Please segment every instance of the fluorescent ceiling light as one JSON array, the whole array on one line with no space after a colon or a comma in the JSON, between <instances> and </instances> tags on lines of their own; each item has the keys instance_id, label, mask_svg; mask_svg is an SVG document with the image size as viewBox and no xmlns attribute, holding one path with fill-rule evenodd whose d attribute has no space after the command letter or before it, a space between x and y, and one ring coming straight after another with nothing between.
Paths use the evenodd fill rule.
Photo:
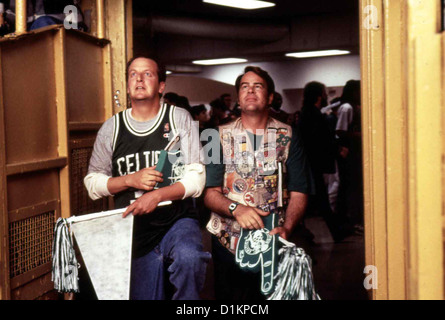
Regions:
<instances>
[{"instance_id":1,"label":"fluorescent ceiling light","mask_svg":"<svg viewBox=\"0 0 445 320\"><path fill-rule=\"evenodd\" d=\"M167 70L166 73L167 75L172 74L172 71Z\"/></svg>"},{"instance_id":2,"label":"fluorescent ceiling light","mask_svg":"<svg viewBox=\"0 0 445 320\"><path fill-rule=\"evenodd\" d=\"M219 5L226 6L243 9L247 9L249 10L253 9L257 9L275 6L275 3L268 2L264 1L250 0L203 0L204 3L207 3Z\"/></svg>"},{"instance_id":3,"label":"fluorescent ceiling light","mask_svg":"<svg viewBox=\"0 0 445 320\"><path fill-rule=\"evenodd\" d=\"M193 61L194 64L205 65L212 65L227 64L238 63L247 62L247 60L246 59L236 58L224 58L220 59L215 59L203 60L199 60Z\"/></svg>"},{"instance_id":4,"label":"fluorescent ceiling light","mask_svg":"<svg viewBox=\"0 0 445 320\"><path fill-rule=\"evenodd\" d=\"M301 52L289 53L285 56L299 58L318 57L329 56L350 54L350 51L344 50L321 50L323 51L317 51Z\"/></svg>"}]
</instances>

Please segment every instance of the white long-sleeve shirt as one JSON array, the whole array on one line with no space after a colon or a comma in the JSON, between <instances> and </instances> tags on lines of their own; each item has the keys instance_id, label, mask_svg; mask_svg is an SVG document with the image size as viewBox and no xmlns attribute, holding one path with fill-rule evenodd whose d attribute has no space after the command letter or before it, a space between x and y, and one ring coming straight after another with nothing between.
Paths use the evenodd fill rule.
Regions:
<instances>
[{"instance_id":1,"label":"white long-sleeve shirt","mask_svg":"<svg viewBox=\"0 0 445 320\"><path fill-rule=\"evenodd\" d=\"M337 116L338 120L337 121L336 130L347 131L348 131L350 125L351 125L353 118L353 107L348 103L343 103L339 108L337 112Z\"/></svg>"}]
</instances>

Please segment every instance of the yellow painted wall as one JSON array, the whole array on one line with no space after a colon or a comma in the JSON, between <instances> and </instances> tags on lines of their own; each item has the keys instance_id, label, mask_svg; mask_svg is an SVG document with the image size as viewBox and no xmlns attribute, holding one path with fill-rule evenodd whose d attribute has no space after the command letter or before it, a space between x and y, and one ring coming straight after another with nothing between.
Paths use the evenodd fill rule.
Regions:
<instances>
[{"instance_id":1,"label":"yellow painted wall","mask_svg":"<svg viewBox=\"0 0 445 320\"><path fill-rule=\"evenodd\" d=\"M365 223L366 263L378 267L378 287L370 292L374 299L443 299L443 190L442 186L443 126L443 36L440 32L440 0L361 0L360 5L362 23L360 31L361 39L362 94L363 103L362 108L365 207Z\"/></svg>"}]
</instances>

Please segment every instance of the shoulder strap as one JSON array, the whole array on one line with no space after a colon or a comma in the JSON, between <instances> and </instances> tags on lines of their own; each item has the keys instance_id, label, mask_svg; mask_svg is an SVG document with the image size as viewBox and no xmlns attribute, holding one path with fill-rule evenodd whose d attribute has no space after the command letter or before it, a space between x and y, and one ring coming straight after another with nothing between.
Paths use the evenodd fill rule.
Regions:
<instances>
[{"instance_id":1,"label":"shoulder strap","mask_svg":"<svg viewBox=\"0 0 445 320\"><path fill-rule=\"evenodd\" d=\"M113 137L113 140L112 149L114 153L116 143L117 141L118 133L119 135L120 121L121 113L125 111L123 111L118 113L113 117L114 119Z\"/></svg>"},{"instance_id":2,"label":"shoulder strap","mask_svg":"<svg viewBox=\"0 0 445 320\"><path fill-rule=\"evenodd\" d=\"M172 127L172 131L175 136L177 133L177 126L175 120L175 116L176 106L172 105L169 105L169 121Z\"/></svg>"}]
</instances>

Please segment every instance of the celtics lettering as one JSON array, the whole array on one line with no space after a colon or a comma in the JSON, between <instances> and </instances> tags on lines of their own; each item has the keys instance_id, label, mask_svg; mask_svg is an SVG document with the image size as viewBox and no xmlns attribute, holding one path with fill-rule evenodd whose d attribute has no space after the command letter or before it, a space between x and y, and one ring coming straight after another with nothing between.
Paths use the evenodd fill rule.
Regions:
<instances>
[{"instance_id":1,"label":"celtics lettering","mask_svg":"<svg viewBox=\"0 0 445 320\"><path fill-rule=\"evenodd\" d=\"M123 157L118 158L116 162L117 163L119 175L122 176L134 173L141 170L141 169L151 167L157 164L159 159L160 151L146 151L138 153L130 154Z\"/></svg>"}]
</instances>

